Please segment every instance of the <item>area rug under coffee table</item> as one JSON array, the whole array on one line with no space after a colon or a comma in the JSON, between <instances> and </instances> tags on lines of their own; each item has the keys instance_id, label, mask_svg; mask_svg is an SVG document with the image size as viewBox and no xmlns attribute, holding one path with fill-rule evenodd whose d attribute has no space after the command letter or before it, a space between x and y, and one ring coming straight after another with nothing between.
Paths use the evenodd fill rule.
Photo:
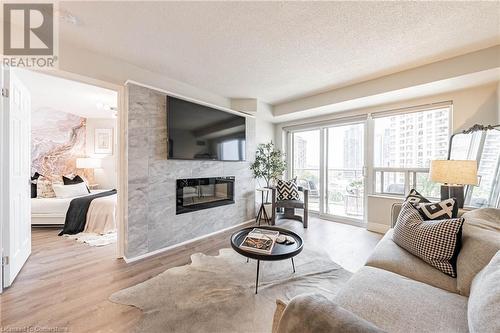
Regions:
<instances>
[{"instance_id":1,"label":"area rug under coffee table","mask_svg":"<svg viewBox=\"0 0 500 333\"><path fill-rule=\"evenodd\" d=\"M261 262L261 271L259 287L259 294L255 294L255 282L256 262L252 260L247 264L246 258L229 249L221 249L218 256L209 256L199 253L191 256L192 264L169 269L157 276L135 286L122 290L111 295L110 300L117 303L135 306L143 310L144 316L136 330L140 332L271 332L272 321L277 299L288 300L297 295L305 293L321 293L328 297L332 297L352 274L329 259L327 254L305 249L295 258L296 272L294 274L289 260L273 262Z\"/></svg>"}]
</instances>

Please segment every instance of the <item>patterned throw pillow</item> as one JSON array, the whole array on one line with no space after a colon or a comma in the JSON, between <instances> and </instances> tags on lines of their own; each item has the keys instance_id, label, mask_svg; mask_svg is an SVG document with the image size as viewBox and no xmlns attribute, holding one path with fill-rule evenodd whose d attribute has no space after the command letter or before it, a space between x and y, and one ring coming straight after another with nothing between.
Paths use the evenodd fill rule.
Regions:
<instances>
[{"instance_id":1,"label":"patterned throw pillow","mask_svg":"<svg viewBox=\"0 0 500 333\"><path fill-rule=\"evenodd\" d=\"M423 218L427 220L438 220L445 219L456 218L458 214L458 206L455 198L451 198L437 203L419 203L415 206Z\"/></svg>"},{"instance_id":2,"label":"patterned throw pillow","mask_svg":"<svg viewBox=\"0 0 500 333\"><path fill-rule=\"evenodd\" d=\"M296 181L296 179L293 179L288 181L278 180L277 185L277 199L278 201L289 200L299 200L300 198L298 188Z\"/></svg>"},{"instance_id":3,"label":"patterned throw pillow","mask_svg":"<svg viewBox=\"0 0 500 333\"><path fill-rule=\"evenodd\" d=\"M457 202L455 198L451 198L437 203L433 203L426 198L413 188L404 200L413 204L417 209L421 215L425 220L434 220L456 218L458 215L458 206Z\"/></svg>"},{"instance_id":4,"label":"patterned throw pillow","mask_svg":"<svg viewBox=\"0 0 500 333\"><path fill-rule=\"evenodd\" d=\"M52 181L42 176L38 178L37 185L37 198L52 198L56 197L55 193L52 186Z\"/></svg>"},{"instance_id":5,"label":"patterned throw pillow","mask_svg":"<svg viewBox=\"0 0 500 333\"><path fill-rule=\"evenodd\" d=\"M406 202L410 202L414 204L423 203L429 203L431 202L417 191L415 189L411 189L409 193L405 199Z\"/></svg>"},{"instance_id":6,"label":"patterned throw pillow","mask_svg":"<svg viewBox=\"0 0 500 333\"><path fill-rule=\"evenodd\" d=\"M31 198L36 198L37 196L37 184L38 178L42 177L41 176L38 172L35 172L33 176L31 176Z\"/></svg>"},{"instance_id":7,"label":"patterned throw pillow","mask_svg":"<svg viewBox=\"0 0 500 333\"><path fill-rule=\"evenodd\" d=\"M456 278L456 261L461 244L460 242L464 218L425 221L411 202L404 202L394 229L393 239L395 243L444 273Z\"/></svg>"}]
</instances>

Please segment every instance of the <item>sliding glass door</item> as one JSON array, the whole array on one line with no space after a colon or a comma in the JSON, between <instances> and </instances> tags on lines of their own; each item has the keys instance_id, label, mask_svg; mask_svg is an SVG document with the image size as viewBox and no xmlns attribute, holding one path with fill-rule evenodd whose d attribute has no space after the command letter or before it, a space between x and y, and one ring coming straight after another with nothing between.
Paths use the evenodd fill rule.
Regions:
<instances>
[{"instance_id":1,"label":"sliding glass door","mask_svg":"<svg viewBox=\"0 0 500 333\"><path fill-rule=\"evenodd\" d=\"M292 178L296 177L299 186L301 186L309 190L309 210L319 212L320 192L320 132L319 128L314 130L310 130L297 132L292 133Z\"/></svg>"},{"instance_id":2,"label":"sliding glass door","mask_svg":"<svg viewBox=\"0 0 500 333\"><path fill-rule=\"evenodd\" d=\"M364 123L357 123L330 127L325 130L327 135L326 144L327 161L326 176L326 197L325 214L353 220L362 220L364 213L364 206L365 184L363 168L364 168L364 135L365 127Z\"/></svg>"},{"instance_id":3,"label":"sliding glass door","mask_svg":"<svg viewBox=\"0 0 500 333\"><path fill-rule=\"evenodd\" d=\"M361 122L326 126L324 127L291 132L290 150L291 176L296 177L299 185L309 189L309 211L318 212L321 216L339 220L344 220L348 222L362 222L364 214L365 192L365 183L363 170L365 163L364 145L365 135L365 121Z\"/></svg>"}]
</instances>

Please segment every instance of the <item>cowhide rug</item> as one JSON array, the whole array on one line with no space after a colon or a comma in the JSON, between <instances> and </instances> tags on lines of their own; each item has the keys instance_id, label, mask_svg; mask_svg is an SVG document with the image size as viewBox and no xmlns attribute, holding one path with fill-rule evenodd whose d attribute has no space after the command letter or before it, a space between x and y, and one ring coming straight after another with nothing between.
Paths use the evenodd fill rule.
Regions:
<instances>
[{"instance_id":1,"label":"cowhide rug","mask_svg":"<svg viewBox=\"0 0 500 333\"><path fill-rule=\"evenodd\" d=\"M197 252L191 256L192 263L184 266L172 268L147 281L115 293L109 298L112 302L139 307L144 313L143 319L135 330L139 332L270 332L272 328L272 320L277 299L288 300L297 295L305 293L321 293L328 297L332 297L352 274L329 259L328 254L313 251L306 248L295 258L296 274L292 270L291 260L260 263L260 273L259 293L255 295L256 261L246 262L246 258L228 248L221 249L218 256L208 256Z\"/></svg>"}]
</instances>

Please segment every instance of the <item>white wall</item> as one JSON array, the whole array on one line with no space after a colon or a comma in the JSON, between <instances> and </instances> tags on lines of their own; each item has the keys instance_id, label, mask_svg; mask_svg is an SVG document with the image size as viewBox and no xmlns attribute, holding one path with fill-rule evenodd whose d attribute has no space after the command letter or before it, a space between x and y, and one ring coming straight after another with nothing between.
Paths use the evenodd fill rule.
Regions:
<instances>
[{"instance_id":1,"label":"white wall","mask_svg":"<svg viewBox=\"0 0 500 333\"><path fill-rule=\"evenodd\" d=\"M256 117L256 133L257 131L256 139L256 143L259 144L263 143L267 143L271 141L275 142L275 131L274 124L271 122L272 118L272 107L268 104L262 102L258 102Z\"/></svg>"},{"instance_id":2,"label":"white wall","mask_svg":"<svg viewBox=\"0 0 500 333\"><path fill-rule=\"evenodd\" d=\"M117 146L116 119L107 119L87 118L86 135L86 152L89 157L98 158L102 159L102 169L98 169L94 170L94 179L97 184L99 184L99 189L111 189L116 188L117 173L116 156ZM114 137L113 148L113 155L94 154L95 129L106 129L108 128L112 128Z\"/></svg>"},{"instance_id":3,"label":"white wall","mask_svg":"<svg viewBox=\"0 0 500 333\"><path fill-rule=\"evenodd\" d=\"M272 122L273 118L273 110L272 106L256 99L252 99L248 98L243 99L231 99L230 102L232 109L247 113L255 116L256 120L256 130L257 134L256 141L257 144L267 143L274 140L275 134L275 128Z\"/></svg>"},{"instance_id":4,"label":"white wall","mask_svg":"<svg viewBox=\"0 0 500 333\"><path fill-rule=\"evenodd\" d=\"M497 107L498 111L497 120L497 124L500 124L500 82L499 80L497 87Z\"/></svg>"},{"instance_id":5,"label":"white wall","mask_svg":"<svg viewBox=\"0 0 500 333\"><path fill-rule=\"evenodd\" d=\"M389 196L369 195L367 202L367 229L374 232L383 233L390 229L391 225L391 219L392 207L394 203L403 203L403 198L393 197Z\"/></svg>"}]
</instances>

